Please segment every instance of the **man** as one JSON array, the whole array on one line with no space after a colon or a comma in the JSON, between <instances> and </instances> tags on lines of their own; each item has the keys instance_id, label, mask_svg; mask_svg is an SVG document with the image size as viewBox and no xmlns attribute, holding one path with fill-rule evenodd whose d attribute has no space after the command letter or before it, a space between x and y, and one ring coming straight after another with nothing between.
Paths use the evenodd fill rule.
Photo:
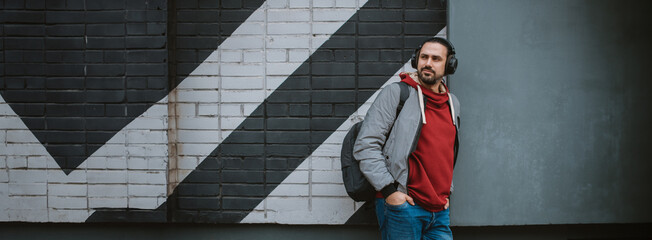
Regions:
<instances>
[{"instance_id":1,"label":"man","mask_svg":"<svg viewBox=\"0 0 652 240\"><path fill-rule=\"evenodd\" d=\"M457 64L454 48L450 42L442 38L430 38L416 49L411 62L413 67L417 69L417 73L400 73L401 83L409 85L410 93L397 117L397 108L399 103L400 89L399 84L390 84L381 91L366 115L354 147L354 157L360 161L361 171L378 192L376 202L376 211L383 239L452 239L452 233L449 227L449 198L452 191L452 179L458 144L459 102L449 91L443 80L444 76L455 72Z\"/></svg>"}]
</instances>

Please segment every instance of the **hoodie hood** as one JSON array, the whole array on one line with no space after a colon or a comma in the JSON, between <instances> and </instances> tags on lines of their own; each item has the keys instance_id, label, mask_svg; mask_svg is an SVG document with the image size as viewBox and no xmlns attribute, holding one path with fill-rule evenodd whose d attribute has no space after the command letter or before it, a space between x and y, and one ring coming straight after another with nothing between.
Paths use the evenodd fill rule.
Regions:
<instances>
[{"instance_id":1,"label":"hoodie hood","mask_svg":"<svg viewBox=\"0 0 652 240\"><path fill-rule=\"evenodd\" d=\"M422 86L417 82L418 76L416 72L404 72L399 74L401 81L416 89L418 93L420 107L421 111L422 119L423 124L426 124L425 111L424 101L423 96L427 96L433 104L438 105L446 104L452 101L450 94L445 82L442 84L444 92L442 93L435 93L430 89ZM454 115L453 109L451 105L451 113L453 117Z\"/></svg>"}]
</instances>

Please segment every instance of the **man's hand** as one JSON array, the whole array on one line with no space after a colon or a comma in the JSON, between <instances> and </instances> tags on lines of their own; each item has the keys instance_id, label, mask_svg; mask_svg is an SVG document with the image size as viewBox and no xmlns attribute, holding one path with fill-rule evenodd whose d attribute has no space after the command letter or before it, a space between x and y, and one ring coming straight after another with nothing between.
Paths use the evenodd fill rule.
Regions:
<instances>
[{"instance_id":1,"label":"man's hand","mask_svg":"<svg viewBox=\"0 0 652 240\"><path fill-rule=\"evenodd\" d=\"M450 201L449 198L446 198L445 210L446 209L450 208L449 207L449 205Z\"/></svg>"},{"instance_id":2,"label":"man's hand","mask_svg":"<svg viewBox=\"0 0 652 240\"><path fill-rule=\"evenodd\" d=\"M406 194L399 191L396 191L390 195L385 199L386 203L390 204L391 205L400 205L407 201L410 205L415 205L413 199L413 198Z\"/></svg>"}]
</instances>

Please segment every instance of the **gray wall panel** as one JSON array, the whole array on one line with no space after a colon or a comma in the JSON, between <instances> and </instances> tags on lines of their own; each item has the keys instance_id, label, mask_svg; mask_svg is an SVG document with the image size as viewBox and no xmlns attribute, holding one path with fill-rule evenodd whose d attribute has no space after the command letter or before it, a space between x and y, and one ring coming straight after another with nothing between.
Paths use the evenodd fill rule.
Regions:
<instances>
[{"instance_id":1,"label":"gray wall panel","mask_svg":"<svg viewBox=\"0 0 652 240\"><path fill-rule=\"evenodd\" d=\"M643 1L526 1L518 0L473 1L464 0L450 2L449 36L456 47L460 67L451 80L452 89L462 102L461 148L454 180L456 189L452 202L452 223L459 226L588 223L627 223L652 221L651 165L649 159L652 152L646 137L652 134L651 120L652 98L647 92L651 85L648 79L652 18L649 14L650 3Z\"/></svg>"}]
</instances>

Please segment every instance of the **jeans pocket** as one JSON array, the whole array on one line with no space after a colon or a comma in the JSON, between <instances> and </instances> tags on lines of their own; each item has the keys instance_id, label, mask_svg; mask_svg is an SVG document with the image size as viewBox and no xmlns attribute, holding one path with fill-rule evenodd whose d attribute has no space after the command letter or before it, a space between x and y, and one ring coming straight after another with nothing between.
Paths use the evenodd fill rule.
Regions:
<instances>
[{"instance_id":1,"label":"jeans pocket","mask_svg":"<svg viewBox=\"0 0 652 240\"><path fill-rule=\"evenodd\" d=\"M397 211L405 209L408 207L408 203L407 201L399 205L393 205L386 202L384 202L384 206L385 205L387 209L391 210L395 210Z\"/></svg>"}]
</instances>

